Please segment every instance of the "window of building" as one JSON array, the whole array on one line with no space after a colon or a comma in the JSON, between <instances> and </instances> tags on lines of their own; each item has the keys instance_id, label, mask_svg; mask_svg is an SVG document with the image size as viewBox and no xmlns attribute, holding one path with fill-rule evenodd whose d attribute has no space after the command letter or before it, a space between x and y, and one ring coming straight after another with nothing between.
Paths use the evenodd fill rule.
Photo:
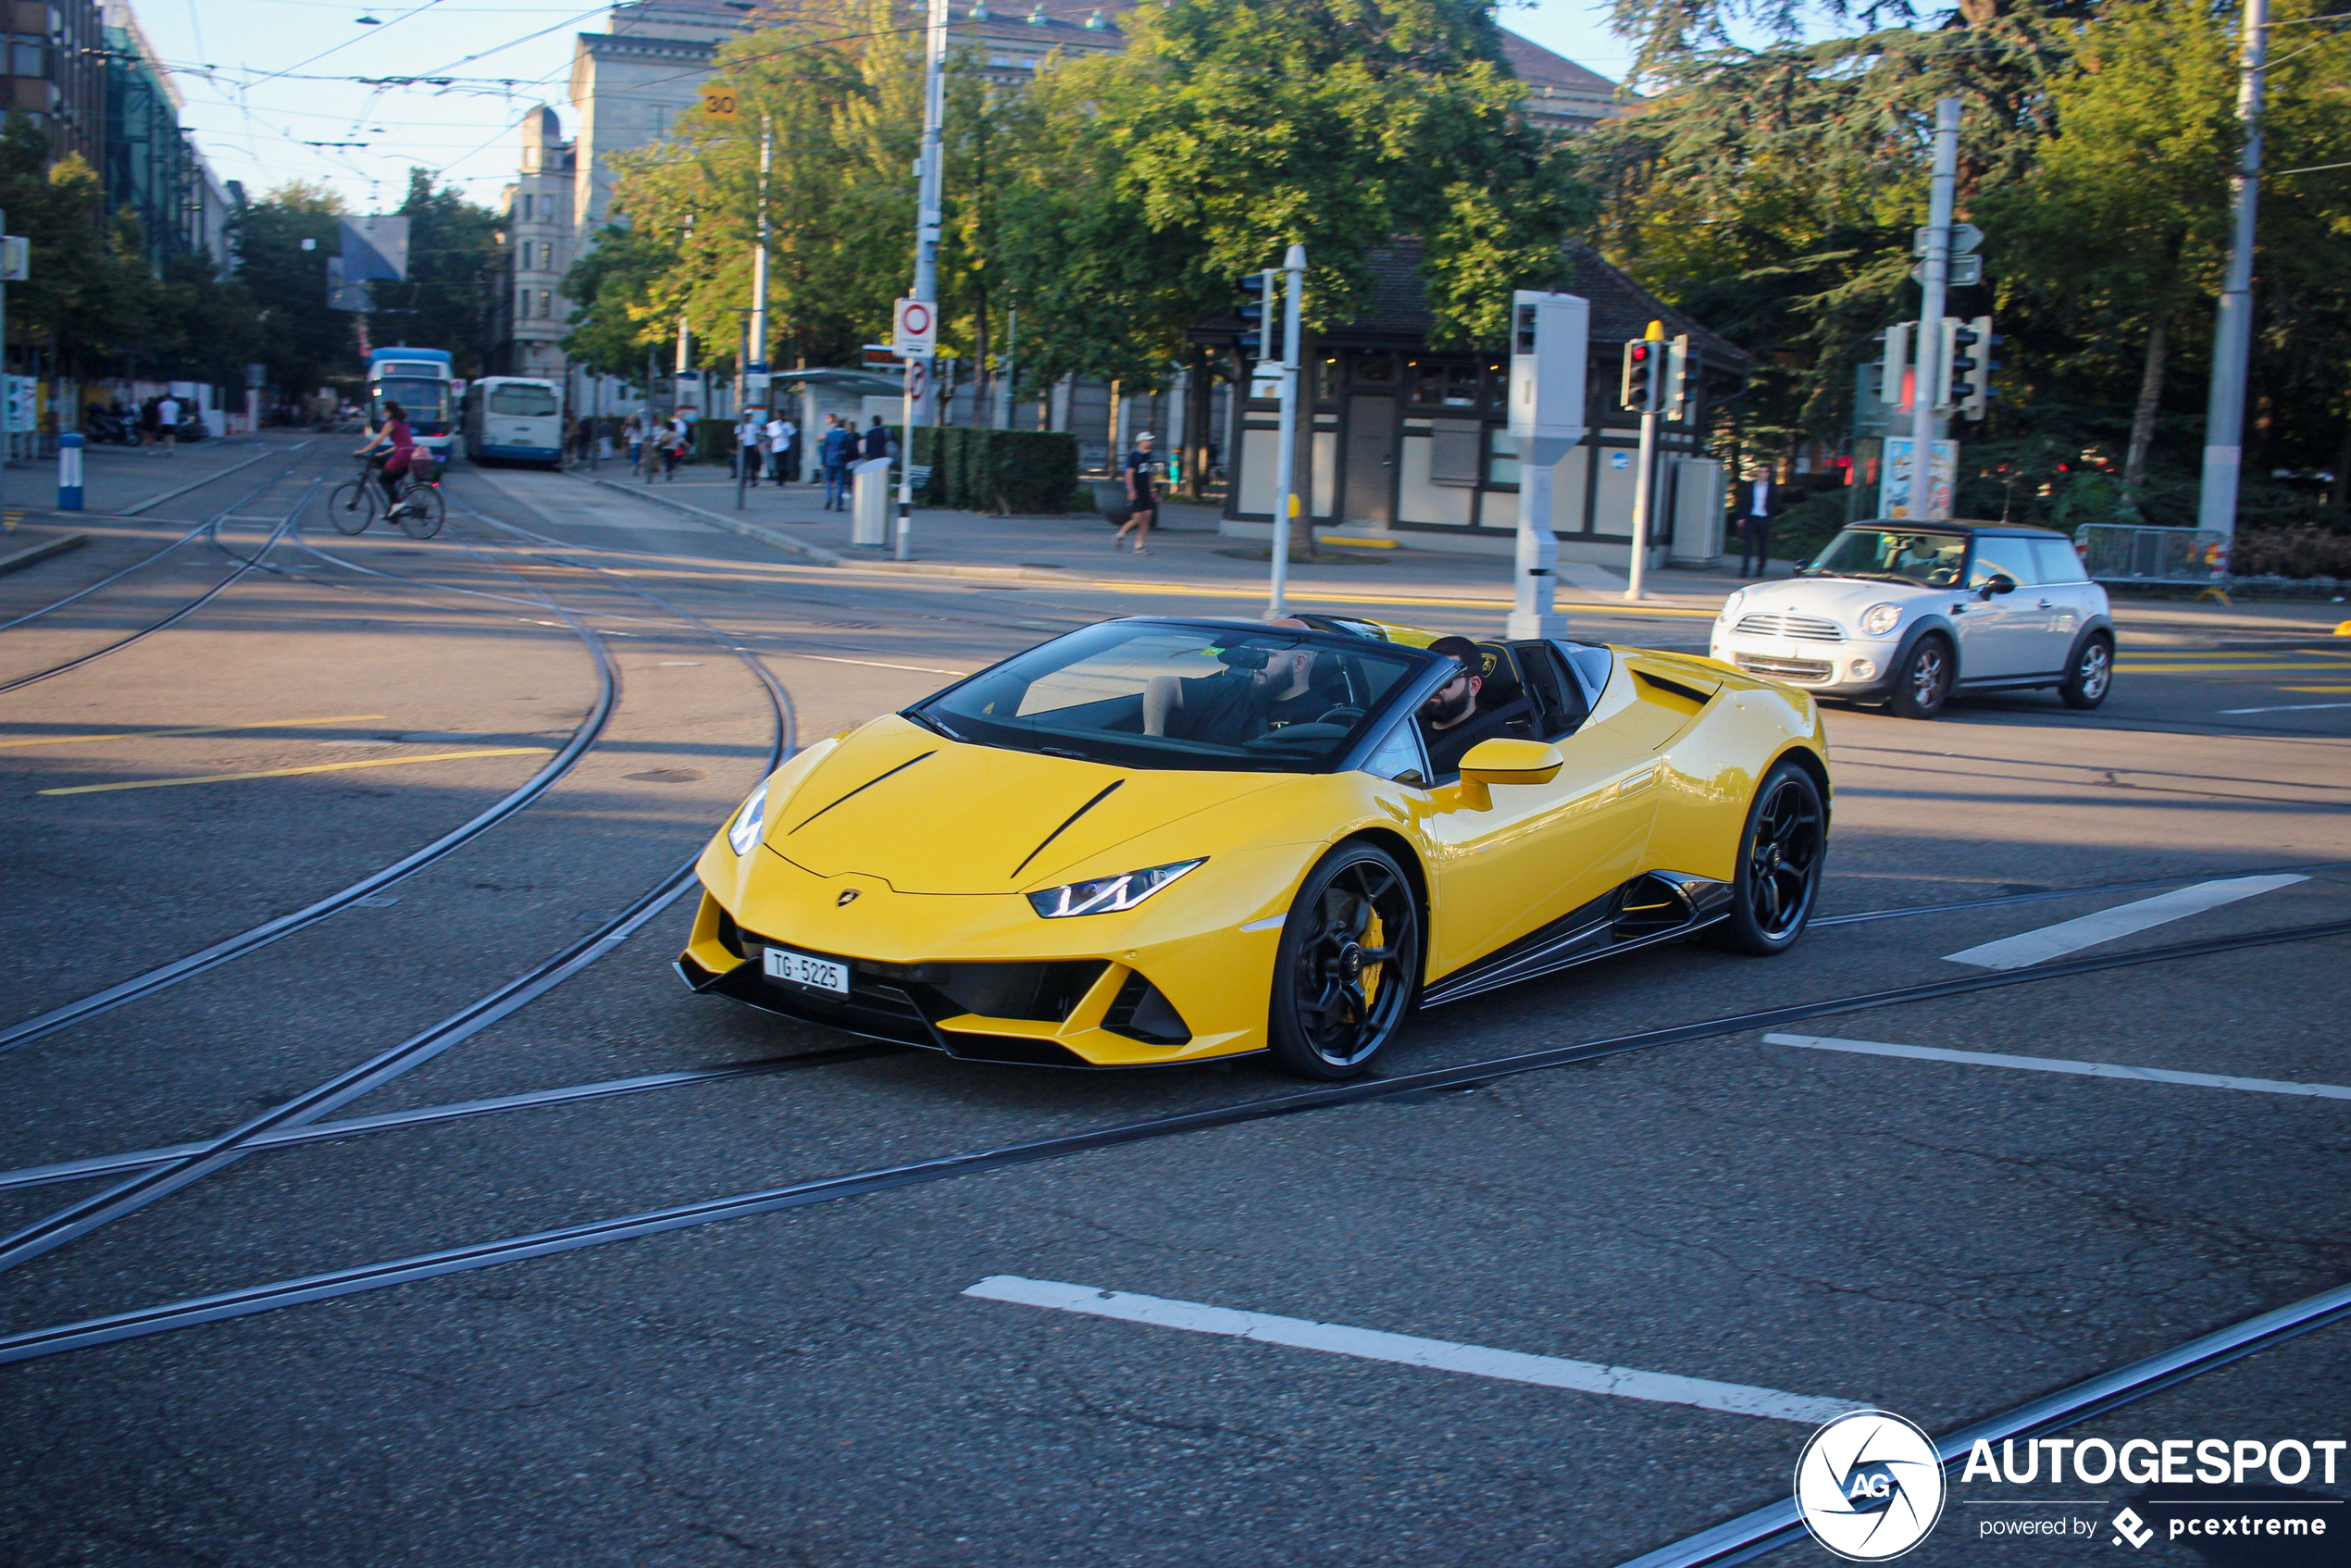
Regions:
<instances>
[{"instance_id":1,"label":"window of building","mask_svg":"<svg viewBox=\"0 0 2351 1568\"><path fill-rule=\"evenodd\" d=\"M9 53L9 67L11 74L28 77L45 77L47 73L47 51L40 35L27 34L11 35Z\"/></svg>"},{"instance_id":2,"label":"window of building","mask_svg":"<svg viewBox=\"0 0 2351 1568\"><path fill-rule=\"evenodd\" d=\"M1382 385L1395 381L1397 369L1395 356L1384 352L1368 352L1357 355L1352 368L1352 380L1359 384Z\"/></svg>"},{"instance_id":3,"label":"window of building","mask_svg":"<svg viewBox=\"0 0 2351 1568\"><path fill-rule=\"evenodd\" d=\"M1411 367L1413 384L1413 399L1416 404L1460 408L1477 407L1479 391L1479 367L1475 363L1446 365L1419 360Z\"/></svg>"},{"instance_id":4,"label":"window of building","mask_svg":"<svg viewBox=\"0 0 2351 1568\"><path fill-rule=\"evenodd\" d=\"M533 214L533 198L529 193L520 196L520 217L523 221L530 221Z\"/></svg>"},{"instance_id":5,"label":"window of building","mask_svg":"<svg viewBox=\"0 0 2351 1568\"><path fill-rule=\"evenodd\" d=\"M539 314L541 318L552 317L552 292L543 290L539 292Z\"/></svg>"},{"instance_id":6,"label":"window of building","mask_svg":"<svg viewBox=\"0 0 2351 1568\"><path fill-rule=\"evenodd\" d=\"M518 292L518 300L516 313L518 317L528 317L530 314L530 291L524 289Z\"/></svg>"}]
</instances>

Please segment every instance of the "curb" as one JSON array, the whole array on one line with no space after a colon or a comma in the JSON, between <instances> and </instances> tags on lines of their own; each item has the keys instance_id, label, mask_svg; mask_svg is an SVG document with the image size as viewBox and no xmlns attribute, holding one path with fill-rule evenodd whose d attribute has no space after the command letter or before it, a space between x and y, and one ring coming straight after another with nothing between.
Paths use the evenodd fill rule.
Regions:
<instances>
[{"instance_id":1,"label":"curb","mask_svg":"<svg viewBox=\"0 0 2351 1568\"><path fill-rule=\"evenodd\" d=\"M44 542L0 557L0 576L35 565L41 561L82 546L87 542L88 536L80 532L55 537Z\"/></svg>"},{"instance_id":2,"label":"curb","mask_svg":"<svg viewBox=\"0 0 2351 1568\"><path fill-rule=\"evenodd\" d=\"M996 579L1022 579L1065 583L1074 580L1067 573L1020 567L870 560L817 546L769 528L713 512L695 504L662 495L651 486L636 486L566 471L570 477L680 511L714 527L787 551L823 566L911 575Z\"/></svg>"}]
</instances>

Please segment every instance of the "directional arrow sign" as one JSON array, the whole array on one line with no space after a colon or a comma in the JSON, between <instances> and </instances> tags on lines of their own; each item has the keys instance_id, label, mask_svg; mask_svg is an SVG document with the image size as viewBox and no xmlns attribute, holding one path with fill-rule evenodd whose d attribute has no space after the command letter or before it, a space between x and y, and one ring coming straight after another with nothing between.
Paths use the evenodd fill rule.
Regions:
<instances>
[{"instance_id":1,"label":"directional arrow sign","mask_svg":"<svg viewBox=\"0 0 2351 1568\"><path fill-rule=\"evenodd\" d=\"M1983 258L1976 255L1955 255L1949 258L1947 280L1949 285L1957 287L1971 286L1981 282L1983 274ZM1922 261L1909 269L1912 280L1922 284L1925 280L1925 267Z\"/></svg>"},{"instance_id":2,"label":"directional arrow sign","mask_svg":"<svg viewBox=\"0 0 2351 1568\"><path fill-rule=\"evenodd\" d=\"M1950 230L1950 255L1957 257L1978 250L1984 237L1981 230L1970 223L1955 223ZM1922 227L1913 230L1912 254L1916 256L1924 257L1930 254L1932 229Z\"/></svg>"}]
</instances>

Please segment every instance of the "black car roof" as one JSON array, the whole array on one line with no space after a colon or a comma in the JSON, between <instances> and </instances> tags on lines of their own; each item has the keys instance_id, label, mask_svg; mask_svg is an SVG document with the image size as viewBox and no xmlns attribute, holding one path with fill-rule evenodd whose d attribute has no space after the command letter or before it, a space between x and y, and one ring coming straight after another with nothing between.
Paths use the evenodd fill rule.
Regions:
<instances>
[{"instance_id":1,"label":"black car roof","mask_svg":"<svg viewBox=\"0 0 2351 1568\"><path fill-rule=\"evenodd\" d=\"M1858 520L1844 526L1852 529L1880 529L1926 532L1950 532L1972 536L2069 539L2062 531L2034 526L1959 519L1907 519L1880 518Z\"/></svg>"}]
</instances>

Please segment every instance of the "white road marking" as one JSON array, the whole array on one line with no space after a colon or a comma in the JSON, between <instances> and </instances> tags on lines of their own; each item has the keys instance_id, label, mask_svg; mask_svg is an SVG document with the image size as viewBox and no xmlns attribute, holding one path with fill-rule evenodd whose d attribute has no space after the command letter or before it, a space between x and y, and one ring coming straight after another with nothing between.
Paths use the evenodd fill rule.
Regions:
<instances>
[{"instance_id":1,"label":"white road marking","mask_svg":"<svg viewBox=\"0 0 2351 1568\"><path fill-rule=\"evenodd\" d=\"M1770 1389L1414 1337L1019 1276L997 1275L966 1288L966 1296L1474 1375L1815 1425L1865 1406L1867 1402L1802 1396Z\"/></svg>"},{"instance_id":2,"label":"white road marking","mask_svg":"<svg viewBox=\"0 0 2351 1568\"><path fill-rule=\"evenodd\" d=\"M2015 969L2051 960L2142 930L2307 879L2300 874L2277 874L2204 882L1946 955L1947 961L1999 970Z\"/></svg>"},{"instance_id":3,"label":"white road marking","mask_svg":"<svg viewBox=\"0 0 2351 1568\"><path fill-rule=\"evenodd\" d=\"M2221 715L2244 715L2277 712L2306 711L2337 709L2351 707L2351 703L2322 703L2234 708L2216 711Z\"/></svg>"},{"instance_id":4,"label":"white road marking","mask_svg":"<svg viewBox=\"0 0 2351 1568\"><path fill-rule=\"evenodd\" d=\"M886 668L960 677L969 675L969 671L814 654L795 652L778 651L777 656L838 664Z\"/></svg>"},{"instance_id":5,"label":"white road marking","mask_svg":"<svg viewBox=\"0 0 2351 1568\"><path fill-rule=\"evenodd\" d=\"M2243 1077L2111 1064L1972 1052L1884 1042L1773 1033L1763 1036L1765 1043L1855 1053L1949 1062L1964 1064L2116 1078L2252 1092L2351 1100L2351 1087Z\"/></svg>"}]
</instances>

